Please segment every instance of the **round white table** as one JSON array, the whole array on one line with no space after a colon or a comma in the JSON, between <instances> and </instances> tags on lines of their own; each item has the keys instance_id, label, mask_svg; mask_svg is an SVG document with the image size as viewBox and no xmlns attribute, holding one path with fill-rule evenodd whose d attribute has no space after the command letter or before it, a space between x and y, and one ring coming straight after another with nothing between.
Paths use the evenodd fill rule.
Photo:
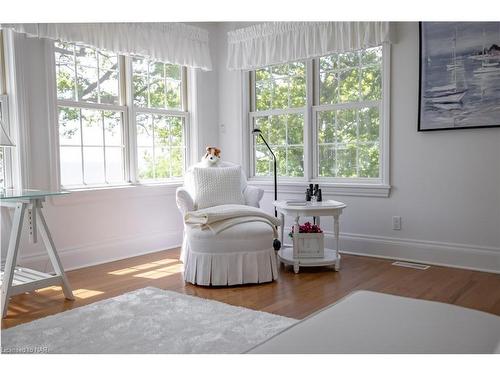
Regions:
<instances>
[{"instance_id":1,"label":"round white table","mask_svg":"<svg viewBox=\"0 0 500 375\"><path fill-rule=\"evenodd\" d=\"M282 223L280 230L280 238L282 246L278 253L278 260L287 265L293 265L295 274L299 272L300 267L310 267L334 265L334 271L340 270L340 263L341 257L339 253L339 218L343 210L346 206L344 203L332 200L327 200L320 202L308 202L304 205L300 205L292 203L287 203L287 201L276 201L273 203L277 210L280 214ZM320 216L332 216L334 223L334 236L336 244L335 250L324 248L324 258L295 258L291 246L284 246L284 223L285 215L294 217L294 230L297 234L299 230L299 220L301 216L315 217L317 225L320 225Z\"/></svg>"}]
</instances>

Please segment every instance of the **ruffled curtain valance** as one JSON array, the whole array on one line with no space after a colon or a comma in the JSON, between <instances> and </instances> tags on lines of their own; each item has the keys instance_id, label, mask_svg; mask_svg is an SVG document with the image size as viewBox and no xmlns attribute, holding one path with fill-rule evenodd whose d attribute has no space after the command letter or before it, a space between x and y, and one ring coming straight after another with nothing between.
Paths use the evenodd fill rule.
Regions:
<instances>
[{"instance_id":1,"label":"ruffled curtain valance","mask_svg":"<svg viewBox=\"0 0 500 375\"><path fill-rule=\"evenodd\" d=\"M196 27L180 23L108 23L58 24L1 24L0 28L10 28L17 32L26 34L31 37L44 38L84 44L122 54L145 56L168 63L181 65L204 70L212 70L207 31Z\"/></svg>"},{"instance_id":2,"label":"ruffled curtain valance","mask_svg":"<svg viewBox=\"0 0 500 375\"><path fill-rule=\"evenodd\" d=\"M245 28L232 31L228 33L228 60L227 65L229 70L249 70L271 65L289 62L341 52L350 51L376 46L386 42L390 42L390 22L273 22L255 25Z\"/></svg>"}]
</instances>

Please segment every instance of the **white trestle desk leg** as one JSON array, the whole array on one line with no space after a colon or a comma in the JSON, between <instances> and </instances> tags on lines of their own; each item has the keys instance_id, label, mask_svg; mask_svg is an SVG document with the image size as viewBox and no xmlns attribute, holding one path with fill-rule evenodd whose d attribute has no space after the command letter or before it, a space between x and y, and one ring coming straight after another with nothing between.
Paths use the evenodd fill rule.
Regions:
<instances>
[{"instance_id":1,"label":"white trestle desk leg","mask_svg":"<svg viewBox=\"0 0 500 375\"><path fill-rule=\"evenodd\" d=\"M26 209L27 203L17 203L14 214L8 248L4 273L2 283L2 317L5 317L7 313L12 283L16 265L23 223L24 215Z\"/></svg>"},{"instance_id":2,"label":"white trestle desk leg","mask_svg":"<svg viewBox=\"0 0 500 375\"><path fill-rule=\"evenodd\" d=\"M49 230L42 212L42 205L41 201L37 200L35 204L37 205L37 213L40 224L39 227L40 234L47 250L50 260L57 275L61 276L62 282L62 286L64 294L66 299L71 300L75 299L65 273L59 257L52 239Z\"/></svg>"},{"instance_id":3,"label":"white trestle desk leg","mask_svg":"<svg viewBox=\"0 0 500 375\"><path fill-rule=\"evenodd\" d=\"M334 215L334 235L336 243L336 248L335 250L336 254L335 271L339 271L340 269L340 263L339 244L339 215L338 213Z\"/></svg>"},{"instance_id":4,"label":"white trestle desk leg","mask_svg":"<svg viewBox=\"0 0 500 375\"><path fill-rule=\"evenodd\" d=\"M35 203L34 203L29 207L28 208L28 218L29 232L30 242L34 244L35 243L37 243L37 217L36 210L37 212L37 207Z\"/></svg>"}]
</instances>

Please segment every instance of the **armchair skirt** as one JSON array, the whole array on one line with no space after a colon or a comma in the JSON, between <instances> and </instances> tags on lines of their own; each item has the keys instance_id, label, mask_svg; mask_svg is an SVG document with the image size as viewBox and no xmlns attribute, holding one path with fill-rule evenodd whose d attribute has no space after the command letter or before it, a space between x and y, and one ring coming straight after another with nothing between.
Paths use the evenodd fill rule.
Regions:
<instances>
[{"instance_id":1,"label":"armchair skirt","mask_svg":"<svg viewBox=\"0 0 500 375\"><path fill-rule=\"evenodd\" d=\"M273 237L273 230L268 224L261 222L249 222L231 227L215 235L211 230L195 226L186 225L185 241L183 250L184 276L186 281L198 285L210 285L215 286L270 282L277 279L278 273L275 251L272 247Z\"/></svg>"}]
</instances>

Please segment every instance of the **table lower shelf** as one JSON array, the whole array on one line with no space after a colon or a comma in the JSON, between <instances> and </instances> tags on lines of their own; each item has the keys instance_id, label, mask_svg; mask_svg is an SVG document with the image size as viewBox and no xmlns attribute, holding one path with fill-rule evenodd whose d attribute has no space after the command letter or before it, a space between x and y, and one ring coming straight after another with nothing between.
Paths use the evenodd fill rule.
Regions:
<instances>
[{"instance_id":1,"label":"table lower shelf","mask_svg":"<svg viewBox=\"0 0 500 375\"><path fill-rule=\"evenodd\" d=\"M278 251L278 260L283 263L287 265L294 265L294 270L297 274L300 267L311 267L326 266L335 265L335 270L338 271L340 266L340 253L337 258L336 250L326 249L324 251L324 258L293 258L293 248L289 247L284 247Z\"/></svg>"},{"instance_id":2,"label":"table lower shelf","mask_svg":"<svg viewBox=\"0 0 500 375\"><path fill-rule=\"evenodd\" d=\"M61 285L62 281L61 276L57 275L53 275L46 273L27 268L21 267L16 267L14 273L10 295L14 295L50 286L57 285ZM4 270L2 267L1 274L1 280L0 285L2 285L4 278Z\"/></svg>"}]
</instances>

